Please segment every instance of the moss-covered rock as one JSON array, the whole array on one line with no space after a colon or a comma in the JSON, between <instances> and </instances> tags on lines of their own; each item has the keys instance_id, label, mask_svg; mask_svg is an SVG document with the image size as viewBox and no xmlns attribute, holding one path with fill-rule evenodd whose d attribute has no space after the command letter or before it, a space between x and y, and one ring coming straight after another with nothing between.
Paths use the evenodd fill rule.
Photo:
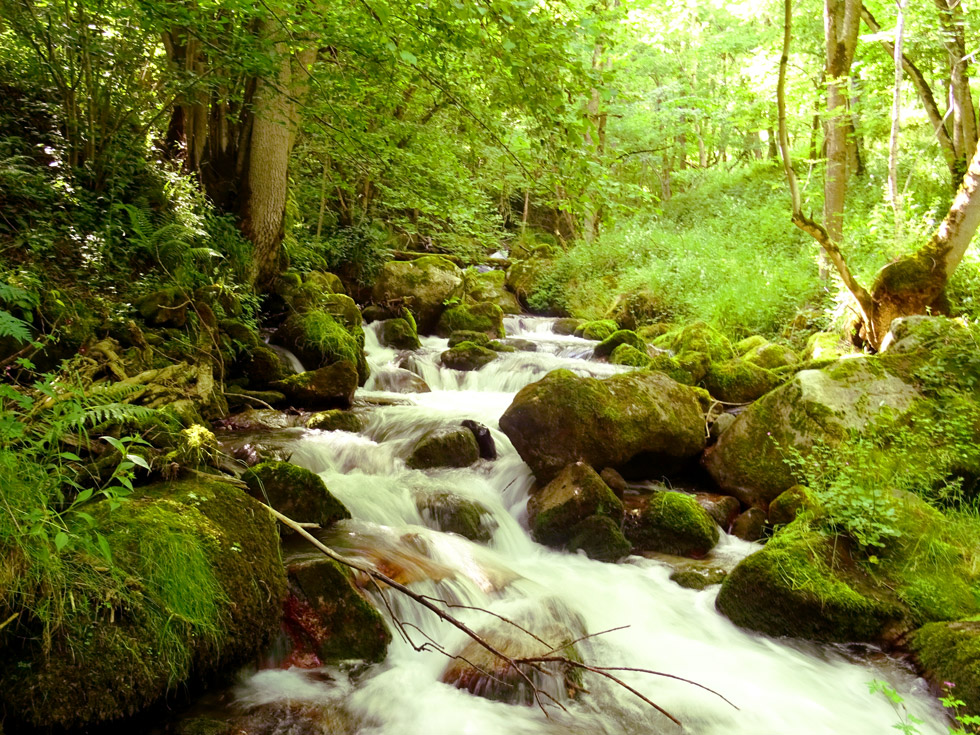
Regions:
<instances>
[{"instance_id":1,"label":"moss-covered rock","mask_svg":"<svg viewBox=\"0 0 980 735\"><path fill-rule=\"evenodd\" d=\"M673 381L662 373L638 371L601 379L579 377L566 369L547 373L543 379L521 389L498 423L540 482L547 482L566 466L580 460L592 466L621 468L633 460L634 470L661 473L698 454L704 446L703 416L694 390Z\"/></svg>"},{"instance_id":2,"label":"moss-covered rock","mask_svg":"<svg viewBox=\"0 0 980 735\"><path fill-rule=\"evenodd\" d=\"M516 347L510 344L505 343L499 340L492 340L486 344L488 348L496 352L505 353L513 353L518 351Z\"/></svg>"},{"instance_id":3,"label":"moss-covered rock","mask_svg":"<svg viewBox=\"0 0 980 735\"><path fill-rule=\"evenodd\" d=\"M291 368L284 363L279 354L264 344L253 346L241 360L243 372L250 386L257 389L265 389L274 382L283 379L293 372Z\"/></svg>"},{"instance_id":4,"label":"moss-covered rock","mask_svg":"<svg viewBox=\"0 0 980 735\"><path fill-rule=\"evenodd\" d=\"M557 318L552 325L552 330L555 334L567 336L574 335L579 326L583 324L583 320L571 317Z\"/></svg>"},{"instance_id":5,"label":"moss-covered rock","mask_svg":"<svg viewBox=\"0 0 980 735\"><path fill-rule=\"evenodd\" d=\"M339 362L316 370L303 372L273 383L271 387L282 392L293 405L312 410L330 408L350 408L358 383L358 375L355 366L348 362Z\"/></svg>"},{"instance_id":6,"label":"moss-covered rock","mask_svg":"<svg viewBox=\"0 0 980 735\"><path fill-rule=\"evenodd\" d=\"M483 332L464 330L459 330L454 332L449 336L448 343L449 348L453 348L464 342L471 342L483 346L488 346L491 340L489 335Z\"/></svg>"},{"instance_id":7,"label":"moss-covered rock","mask_svg":"<svg viewBox=\"0 0 980 735\"><path fill-rule=\"evenodd\" d=\"M447 337L457 331L481 332L492 338L501 338L505 336L503 324L503 312L497 304L483 302L471 305L461 304L447 308L440 317L436 329L438 336Z\"/></svg>"},{"instance_id":8,"label":"moss-covered rock","mask_svg":"<svg viewBox=\"0 0 980 735\"><path fill-rule=\"evenodd\" d=\"M451 261L437 255L427 255L411 261L390 261L384 265L375 283L372 295L374 302L381 303L397 302L406 304L414 314L420 333L432 334L448 300L463 298L464 292L463 272Z\"/></svg>"},{"instance_id":9,"label":"moss-covered rock","mask_svg":"<svg viewBox=\"0 0 980 735\"><path fill-rule=\"evenodd\" d=\"M647 347L646 343L633 331L621 329L615 332L604 339L594 348L594 354L598 357L606 357L612 354L615 349L621 345L628 345L645 354Z\"/></svg>"},{"instance_id":10,"label":"moss-covered rock","mask_svg":"<svg viewBox=\"0 0 980 735\"><path fill-rule=\"evenodd\" d=\"M687 325L680 329L666 334L656 340L655 345L669 350L677 355L687 352L701 353L707 356L711 362L728 360L736 356L730 342L719 332L705 323L699 321Z\"/></svg>"},{"instance_id":11,"label":"moss-covered rock","mask_svg":"<svg viewBox=\"0 0 980 735\"><path fill-rule=\"evenodd\" d=\"M924 626L913 634L909 640L909 646L928 679L937 689L946 687L946 681L955 685L950 694L966 703L962 714L980 716L980 617L968 620L932 623Z\"/></svg>"},{"instance_id":12,"label":"moss-covered rock","mask_svg":"<svg viewBox=\"0 0 980 735\"><path fill-rule=\"evenodd\" d=\"M621 329L632 330L656 322L669 321L673 314L673 309L664 296L652 291L640 291L619 295L607 314L605 318L615 320Z\"/></svg>"},{"instance_id":13,"label":"moss-covered rock","mask_svg":"<svg viewBox=\"0 0 980 735\"><path fill-rule=\"evenodd\" d=\"M614 349L609 357L609 362L613 364L623 365L640 368L648 368L652 363L652 359L644 352L628 344L621 344Z\"/></svg>"},{"instance_id":14,"label":"moss-covered rock","mask_svg":"<svg viewBox=\"0 0 980 735\"><path fill-rule=\"evenodd\" d=\"M607 515L592 515L575 525L571 530L569 539L567 543L567 549L572 552L581 550L590 558L606 562L614 562L628 555L632 549L632 545L623 534L617 521Z\"/></svg>"},{"instance_id":15,"label":"moss-covered rock","mask_svg":"<svg viewBox=\"0 0 980 735\"><path fill-rule=\"evenodd\" d=\"M309 271L303 277L303 283L315 287L324 293L345 295L347 292L342 280L336 274L324 271Z\"/></svg>"},{"instance_id":16,"label":"moss-covered rock","mask_svg":"<svg viewBox=\"0 0 980 735\"><path fill-rule=\"evenodd\" d=\"M444 367L456 370L467 371L478 370L493 361L496 357L496 351L469 341L464 341L441 353L440 359Z\"/></svg>"},{"instance_id":17,"label":"moss-covered rock","mask_svg":"<svg viewBox=\"0 0 980 735\"><path fill-rule=\"evenodd\" d=\"M727 361L712 363L703 379L704 387L716 398L727 403L747 403L755 400L777 387L783 382L781 378L769 370L742 359L732 359Z\"/></svg>"},{"instance_id":18,"label":"moss-covered rock","mask_svg":"<svg viewBox=\"0 0 980 735\"><path fill-rule=\"evenodd\" d=\"M334 409L316 413L309 417L305 423L306 428L323 431L344 431L352 433L359 433L364 427L362 418L358 414L348 410Z\"/></svg>"},{"instance_id":19,"label":"moss-covered rock","mask_svg":"<svg viewBox=\"0 0 980 735\"><path fill-rule=\"evenodd\" d=\"M697 382L692 374L682 366L677 359L665 353L661 353L649 358L648 370L662 372L676 382L686 385L693 385Z\"/></svg>"},{"instance_id":20,"label":"moss-covered rock","mask_svg":"<svg viewBox=\"0 0 980 735\"><path fill-rule=\"evenodd\" d=\"M807 530L802 526L788 529L775 537L761 550L741 561L727 577L717 600L717 608L739 626L774 636L788 636L828 642L880 641L893 626L904 627L906 611L887 589L876 587L873 581L851 558L845 541Z\"/></svg>"},{"instance_id":21,"label":"moss-covered rock","mask_svg":"<svg viewBox=\"0 0 980 735\"><path fill-rule=\"evenodd\" d=\"M609 337L618 330L618 326L614 320L603 319L605 320L595 320L582 323L575 329L574 335L585 339L601 341Z\"/></svg>"},{"instance_id":22,"label":"moss-covered rock","mask_svg":"<svg viewBox=\"0 0 980 735\"><path fill-rule=\"evenodd\" d=\"M575 462L567 466L550 482L538 492L532 495L527 504L530 528L535 539L541 543L559 548L565 545L575 533L573 529L590 516L608 516L618 525L623 516L624 509L622 503L589 465L582 462Z\"/></svg>"},{"instance_id":23,"label":"moss-covered rock","mask_svg":"<svg viewBox=\"0 0 980 735\"><path fill-rule=\"evenodd\" d=\"M286 602L285 623L295 637L305 637L312 645L320 661L332 661L355 658L371 661L384 660L391 638L391 634L383 618L353 584L350 570L331 559L318 558L293 562L288 565L290 595Z\"/></svg>"},{"instance_id":24,"label":"moss-covered rock","mask_svg":"<svg viewBox=\"0 0 980 735\"><path fill-rule=\"evenodd\" d=\"M522 305L527 306L529 298L540 288L547 273L553 265L553 261L547 258L539 258L535 257L514 262L507 271L505 283L508 289L516 295Z\"/></svg>"},{"instance_id":25,"label":"moss-covered rock","mask_svg":"<svg viewBox=\"0 0 980 735\"><path fill-rule=\"evenodd\" d=\"M670 580L687 589L703 590L710 586L722 583L728 574L726 570L702 563L702 565L677 569L670 575Z\"/></svg>"},{"instance_id":26,"label":"moss-covered rock","mask_svg":"<svg viewBox=\"0 0 980 735\"><path fill-rule=\"evenodd\" d=\"M520 314L522 310L517 297L511 292L506 289L506 275L504 271L498 270L490 270L483 273L471 268L464 271L464 280L465 300L467 304L474 304L486 302L496 304L504 314Z\"/></svg>"},{"instance_id":27,"label":"moss-covered rock","mask_svg":"<svg viewBox=\"0 0 980 735\"><path fill-rule=\"evenodd\" d=\"M741 340L734 345L735 355L742 357L754 349L768 345L768 340L764 337L760 335L752 335Z\"/></svg>"},{"instance_id":28,"label":"moss-covered rock","mask_svg":"<svg viewBox=\"0 0 980 735\"><path fill-rule=\"evenodd\" d=\"M746 362L751 363L765 369L770 370L792 366L800 362L799 358L795 352L785 345L769 343L762 345L758 345L747 352L743 357Z\"/></svg>"},{"instance_id":29,"label":"moss-covered rock","mask_svg":"<svg viewBox=\"0 0 980 735\"><path fill-rule=\"evenodd\" d=\"M704 556L717 544L719 537L718 527L713 519L701 506L693 496L678 492L669 491L654 493L647 499L642 508L631 510L625 528L627 538L639 549L699 558Z\"/></svg>"},{"instance_id":30,"label":"moss-covered rock","mask_svg":"<svg viewBox=\"0 0 980 735\"><path fill-rule=\"evenodd\" d=\"M439 491L422 495L416 498L416 505L426 524L437 530L448 533L455 533L476 542L486 543L491 540L497 524L491 513L483 504L449 491Z\"/></svg>"},{"instance_id":31,"label":"moss-covered rock","mask_svg":"<svg viewBox=\"0 0 980 735\"><path fill-rule=\"evenodd\" d=\"M155 326L167 326L181 329L187 324L188 311L192 304L189 294L179 287L169 287L149 293L137 299L134 305L146 323Z\"/></svg>"},{"instance_id":32,"label":"moss-covered rock","mask_svg":"<svg viewBox=\"0 0 980 735\"><path fill-rule=\"evenodd\" d=\"M291 519L301 523L316 523L324 529L340 520L350 518L350 513L344 505L331 494L322 479L310 470L282 461L264 461L245 471L241 478L248 488L249 493L259 501L265 502ZM284 534L292 533L287 527L281 527Z\"/></svg>"},{"instance_id":33,"label":"moss-covered rock","mask_svg":"<svg viewBox=\"0 0 980 735\"><path fill-rule=\"evenodd\" d=\"M854 352L854 348L838 334L823 332L817 332L809 336L803 351L804 360L819 360L830 359L834 360Z\"/></svg>"},{"instance_id":34,"label":"moss-covered rock","mask_svg":"<svg viewBox=\"0 0 980 735\"><path fill-rule=\"evenodd\" d=\"M801 485L795 485L779 495L769 505L768 521L772 526L787 525L793 522L800 513L806 510L815 511L817 506L806 487Z\"/></svg>"},{"instance_id":35,"label":"moss-covered rock","mask_svg":"<svg viewBox=\"0 0 980 735\"><path fill-rule=\"evenodd\" d=\"M278 629L286 580L279 557L278 534L270 514L234 485L200 477L141 488L111 512L102 503L91 507L96 527L112 550L112 566L120 571L118 579L110 573L103 558L70 548L61 553L73 569L70 584L72 604L62 623L51 631L51 647L42 646L41 630L22 630L23 637L9 643L0 662L0 696L9 721L41 727L86 727L132 715L188 682L239 666L259 653Z\"/></svg>"},{"instance_id":36,"label":"moss-covered rock","mask_svg":"<svg viewBox=\"0 0 980 735\"><path fill-rule=\"evenodd\" d=\"M785 384L768 393L741 413L733 424L704 455L703 464L719 486L746 504L764 507L779 494L796 483L791 469L786 460L792 451L806 452L817 442L834 443L840 441L848 430L860 430L885 412L901 413L911 408L918 396L916 388L874 357L844 359L825 369L801 371Z\"/></svg>"},{"instance_id":37,"label":"moss-covered rock","mask_svg":"<svg viewBox=\"0 0 980 735\"><path fill-rule=\"evenodd\" d=\"M439 429L428 433L415 444L407 461L408 466L415 469L425 469L443 467L466 467L477 461L480 455L479 447L472 431L464 427Z\"/></svg>"},{"instance_id":38,"label":"moss-covered rock","mask_svg":"<svg viewBox=\"0 0 980 735\"><path fill-rule=\"evenodd\" d=\"M237 412L246 409L265 405L275 407L284 405L286 401L286 395L278 391L250 390L232 385L226 385L225 394L230 411Z\"/></svg>"},{"instance_id":39,"label":"moss-covered rock","mask_svg":"<svg viewBox=\"0 0 980 735\"><path fill-rule=\"evenodd\" d=\"M421 345L418 335L413 326L406 320L401 318L386 319L382 323L380 337L383 344L394 349L407 350L418 350Z\"/></svg>"},{"instance_id":40,"label":"moss-covered rock","mask_svg":"<svg viewBox=\"0 0 980 735\"><path fill-rule=\"evenodd\" d=\"M312 310L302 313L292 314L274 334L272 341L293 351L307 369L314 369L346 361L357 368L359 384L363 385L370 374L363 351L363 333L353 334L344 324L331 314L320 310Z\"/></svg>"},{"instance_id":41,"label":"moss-covered rock","mask_svg":"<svg viewBox=\"0 0 980 735\"><path fill-rule=\"evenodd\" d=\"M674 360L684 374L690 375L693 383L698 383L702 381L707 374L712 362L710 357L707 353L699 351L685 351L675 355Z\"/></svg>"}]
</instances>

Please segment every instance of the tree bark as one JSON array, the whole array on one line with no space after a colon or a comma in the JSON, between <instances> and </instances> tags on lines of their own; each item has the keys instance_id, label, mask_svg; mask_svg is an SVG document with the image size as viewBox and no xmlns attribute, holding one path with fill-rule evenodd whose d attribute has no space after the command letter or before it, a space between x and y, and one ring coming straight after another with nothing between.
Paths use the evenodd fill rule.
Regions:
<instances>
[{"instance_id":1,"label":"tree bark","mask_svg":"<svg viewBox=\"0 0 980 735\"><path fill-rule=\"evenodd\" d=\"M893 56L895 71L894 80L892 114L889 148L888 175L888 192L894 215L896 241L900 238L902 227L902 198L898 182L898 168L899 142L901 122L901 87L903 79L903 56L905 5L905 0L896 0L897 10L897 18Z\"/></svg>"},{"instance_id":2,"label":"tree bark","mask_svg":"<svg viewBox=\"0 0 980 735\"><path fill-rule=\"evenodd\" d=\"M935 0L939 13L943 31L942 38L948 54L950 74L949 102L953 120L953 133L952 138L960 174L965 173L967 157L971 156L978 140L976 118L969 81L968 62L965 39L965 19L961 0Z\"/></svg>"}]
</instances>

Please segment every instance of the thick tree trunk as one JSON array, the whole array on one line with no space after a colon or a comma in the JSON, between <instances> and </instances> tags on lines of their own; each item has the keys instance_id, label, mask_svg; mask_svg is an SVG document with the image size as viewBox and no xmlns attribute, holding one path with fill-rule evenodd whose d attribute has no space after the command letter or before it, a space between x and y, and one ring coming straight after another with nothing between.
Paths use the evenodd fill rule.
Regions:
<instances>
[{"instance_id":1,"label":"thick tree trunk","mask_svg":"<svg viewBox=\"0 0 980 735\"><path fill-rule=\"evenodd\" d=\"M943 31L942 38L947 51L950 71L949 103L953 121L953 130L952 139L960 174L965 173L967 160L977 143L977 127L976 118L969 81L969 57L966 52L964 11L960 0L935 0L939 13Z\"/></svg>"}]
</instances>

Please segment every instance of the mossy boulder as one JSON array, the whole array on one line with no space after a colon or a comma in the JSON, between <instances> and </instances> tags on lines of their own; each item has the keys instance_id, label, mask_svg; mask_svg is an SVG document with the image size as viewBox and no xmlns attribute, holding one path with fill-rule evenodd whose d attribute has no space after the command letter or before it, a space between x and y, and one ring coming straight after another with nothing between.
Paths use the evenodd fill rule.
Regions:
<instances>
[{"instance_id":1,"label":"mossy boulder","mask_svg":"<svg viewBox=\"0 0 980 735\"><path fill-rule=\"evenodd\" d=\"M582 462L575 462L567 466L548 484L529 499L527 506L530 528L535 539L541 543L556 547L563 547L574 535L573 528L591 516L608 516L618 525L623 516L624 510L622 503L613 493L591 466Z\"/></svg>"},{"instance_id":2,"label":"mossy boulder","mask_svg":"<svg viewBox=\"0 0 980 735\"><path fill-rule=\"evenodd\" d=\"M699 321L685 326L681 329L670 332L657 339L654 344L659 347L669 350L676 355L688 352L694 352L706 355L711 362L728 360L736 356L733 348L728 339L715 329L703 322Z\"/></svg>"},{"instance_id":3,"label":"mossy boulder","mask_svg":"<svg viewBox=\"0 0 980 735\"><path fill-rule=\"evenodd\" d=\"M734 349L737 356L744 356L752 350L769 344L766 338L760 335L752 335L741 340L734 345Z\"/></svg>"},{"instance_id":4,"label":"mossy boulder","mask_svg":"<svg viewBox=\"0 0 980 735\"><path fill-rule=\"evenodd\" d=\"M572 527L566 547L572 552L581 550L590 558L600 561L609 562L614 562L628 555L632 549L632 544L623 534L620 528L620 523L607 515L592 515Z\"/></svg>"},{"instance_id":5,"label":"mossy boulder","mask_svg":"<svg viewBox=\"0 0 980 735\"><path fill-rule=\"evenodd\" d=\"M756 400L778 386L783 382L781 378L769 370L743 359L732 359L721 362L712 363L703 379L703 384L712 396L726 403L746 403Z\"/></svg>"},{"instance_id":6,"label":"mossy boulder","mask_svg":"<svg viewBox=\"0 0 980 735\"><path fill-rule=\"evenodd\" d=\"M9 640L0 664L0 696L9 727L85 728L133 715L178 688L232 669L254 659L278 630L285 583L275 522L269 512L232 484L198 477L140 488L111 512L100 502L90 508L96 529L110 546L116 575L107 572L108 561L69 545L61 555L73 567L68 588L72 602L62 623L51 630L50 649L42 645L42 630L25 617L20 638ZM92 533L79 527L72 533Z\"/></svg>"},{"instance_id":7,"label":"mossy boulder","mask_svg":"<svg viewBox=\"0 0 980 735\"><path fill-rule=\"evenodd\" d=\"M416 319L419 331L424 334L432 334L447 301L464 297L463 273L458 266L445 258L434 255L428 255L409 261L388 261L383 267L375 282L372 294L373 300L378 303L400 302L408 306Z\"/></svg>"},{"instance_id":8,"label":"mossy boulder","mask_svg":"<svg viewBox=\"0 0 980 735\"><path fill-rule=\"evenodd\" d=\"M693 385L697 382L691 372L684 368L676 358L666 353L661 353L652 357L648 357L649 363L647 367L652 371L662 372L676 382L686 385Z\"/></svg>"},{"instance_id":9,"label":"mossy boulder","mask_svg":"<svg viewBox=\"0 0 980 735\"><path fill-rule=\"evenodd\" d=\"M477 461L480 456L479 447L472 431L465 427L439 429L428 433L415 444L407 461L408 466L415 469L424 469L444 467L466 467Z\"/></svg>"},{"instance_id":10,"label":"mossy boulder","mask_svg":"<svg viewBox=\"0 0 980 735\"><path fill-rule=\"evenodd\" d=\"M345 295L347 292L342 280L336 274L325 271L309 271L303 277L303 283L308 284L317 288L324 293Z\"/></svg>"},{"instance_id":11,"label":"mossy boulder","mask_svg":"<svg viewBox=\"0 0 980 735\"><path fill-rule=\"evenodd\" d=\"M149 293L137 299L134 305L146 323L153 326L163 326L181 329L187 324L188 312L192 305L191 297L183 289L176 287L169 287Z\"/></svg>"},{"instance_id":12,"label":"mossy boulder","mask_svg":"<svg viewBox=\"0 0 980 735\"><path fill-rule=\"evenodd\" d=\"M353 364L348 362L339 362L318 369L297 374L271 384L272 388L283 393L293 405L312 410L331 408L350 408L358 383L358 374Z\"/></svg>"},{"instance_id":13,"label":"mossy boulder","mask_svg":"<svg viewBox=\"0 0 980 735\"><path fill-rule=\"evenodd\" d=\"M455 370L466 371L478 370L496 359L496 351L470 341L464 341L457 344L452 348L441 353L440 359L444 367Z\"/></svg>"},{"instance_id":14,"label":"mossy boulder","mask_svg":"<svg viewBox=\"0 0 980 735\"><path fill-rule=\"evenodd\" d=\"M323 431L344 431L352 433L358 433L364 429L364 422L360 415L348 410L333 409L315 413L308 418L305 423L306 428Z\"/></svg>"},{"instance_id":15,"label":"mossy boulder","mask_svg":"<svg viewBox=\"0 0 980 735\"><path fill-rule=\"evenodd\" d=\"M331 494L322 479L310 470L282 461L264 461L245 471L241 478L248 488L249 494L261 502L266 502L280 512L295 521L302 523L316 523L322 528L326 528L340 520L350 518L351 514L344 505ZM289 535L292 531L283 525L282 532Z\"/></svg>"},{"instance_id":16,"label":"mossy boulder","mask_svg":"<svg viewBox=\"0 0 980 735\"><path fill-rule=\"evenodd\" d=\"M605 320L595 320L582 323L575 329L574 335L585 339L601 341L609 337L618 330L618 326L614 320L603 319Z\"/></svg>"},{"instance_id":17,"label":"mossy boulder","mask_svg":"<svg viewBox=\"0 0 980 735\"><path fill-rule=\"evenodd\" d=\"M702 463L718 485L747 505L767 506L775 497L796 483L791 469L786 460L794 450L805 453L817 442L837 443L850 431L860 430L886 412L901 413L910 409L919 395L916 388L875 357L844 359L825 369L801 371L781 387L771 391L747 408L705 453Z\"/></svg>"},{"instance_id":18,"label":"mossy boulder","mask_svg":"<svg viewBox=\"0 0 980 735\"><path fill-rule=\"evenodd\" d=\"M574 335L578 327L584 322L580 319L571 317L557 318L552 325L552 331L556 334L566 336Z\"/></svg>"},{"instance_id":19,"label":"mossy boulder","mask_svg":"<svg viewBox=\"0 0 980 735\"><path fill-rule=\"evenodd\" d=\"M627 518L625 529L627 538L640 550L653 551L697 558L703 557L717 544L719 537L718 527L714 520L701 506L693 496L681 492L668 491L654 493L646 499L642 507L632 510Z\"/></svg>"},{"instance_id":20,"label":"mossy boulder","mask_svg":"<svg viewBox=\"0 0 980 735\"><path fill-rule=\"evenodd\" d=\"M740 562L725 580L717 600L717 608L738 626L773 636L787 636L825 642L881 641L892 627L905 627L906 610L888 590L875 584L872 578L853 560L846 542L799 526L787 529L773 538L761 549Z\"/></svg>"},{"instance_id":21,"label":"mossy boulder","mask_svg":"<svg viewBox=\"0 0 980 735\"><path fill-rule=\"evenodd\" d=\"M965 702L962 714L980 716L980 617L967 620L926 624L909 638L909 646L926 677L937 689L945 687L947 681L955 685L949 694Z\"/></svg>"},{"instance_id":22,"label":"mossy boulder","mask_svg":"<svg viewBox=\"0 0 980 735\"><path fill-rule=\"evenodd\" d=\"M229 410L233 413L254 407L265 405L275 407L284 405L286 401L285 394L278 391L266 390L250 390L233 385L225 385L225 397L228 403Z\"/></svg>"},{"instance_id":23,"label":"mossy boulder","mask_svg":"<svg viewBox=\"0 0 980 735\"><path fill-rule=\"evenodd\" d=\"M721 584L728 574L727 570L699 561L696 566L687 566L676 569L670 574L670 580L682 587L694 590L703 590L710 586Z\"/></svg>"},{"instance_id":24,"label":"mossy boulder","mask_svg":"<svg viewBox=\"0 0 980 735\"><path fill-rule=\"evenodd\" d=\"M292 314L274 334L272 341L291 350L309 371L314 369L346 361L357 368L359 385L363 385L370 374L363 351L363 331L357 334L353 333L337 318L326 311L312 310L307 312Z\"/></svg>"},{"instance_id":25,"label":"mossy boulder","mask_svg":"<svg viewBox=\"0 0 980 735\"><path fill-rule=\"evenodd\" d=\"M332 661L356 658L374 662L383 660L392 637L382 616L353 584L350 570L331 559L317 558L292 562L287 566L290 593L285 610L285 624L295 638L305 638L311 645L320 661Z\"/></svg>"},{"instance_id":26,"label":"mossy boulder","mask_svg":"<svg viewBox=\"0 0 980 735\"><path fill-rule=\"evenodd\" d=\"M489 509L479 502L449 491L439 491L422 495L416 498L416 505L426 524L437 530L448 533L455 533L476 542L486 543L491 540L497 525Z\"/></svg>"},{"instance_id":27,"label":"mossy boulder","mask_svg":"<svg viewBox=\"0 0 980 735\"><path fill-rule=\"evenodd\" d=\"M694 391L657 372L636 371L602 379L578 376L568 370L556 370L522 389L499 420L499 424L540 482L547 482L568 465L580 460L592 466L622 468L630 462L633 471L662 473L697 455L704 447L703 415Z\"/></svg>"},{"instance_id":28,"label":"mossy boulder","mask_svg":"<svg viewBox=\"0 0 980 735\"><path fill-rule=\"evenodd\" d=\"M386 346L401 350L418 350L421 345L418 335L413 325L406 320L401 318L383 320L380 334L381 342Z\"/></svg>"},{"instance_id":29,"label":"mossy boulder","mask_svg":"<svg viewBox=\"0 0 980 735\"><path fill-rule=\"evenodd\" d=\"M515 295L506 289L506 272L499 270L492 270L481 272L471 268L464 271L464 282L465 300L466 304L489 303L497 305L504 314L520 314L522 311L520 303Z\"/></svg>"},{"instance_id":30,"label":"mossy boulder","mask_svg":"<svg viewBox=\"0 0 980 735\"><path fill-rule=\"evenodd\" d=\"M614 349L609 357L609 362L613 364L624 365L639 368L647 368L652 364L652 360L648 354L628 344L621 344Z\"/></svg>"},{"instance_id":31,"label":"mossy boulder","mask_svg":"<svg viewBox=\"0 0 980 735\"><path fill-rule=\"evenodd\" d=\"M446 337L457 331L481 332L492 338L503 338L505 334L503 323L503 312L497 304L484 302L471 305L461 304L447 308L440 317L435 331L439 336Z\"/></svg>"},{"instance_id":32,"label":"mossy boulder","mask_svg":"<svg viewBox=\"0 0 980 735\"><path fill-rule=\"evenodd\" d=\"M705 378L711 366L712 362L710 357L706 352L696 351L683 351L675 356L674 360L684 374L690 375L692 383L699 383Z\"/></svg>"},{"instance_id":33,"label":"mossy boulder","mask_svg":"<svg viewBox=\"0 0 980 735\"><path fill-rule=\"evenodd\" d=\"M759 345L749 350L743 357L745 361L765 369L770 370L792 366L800 362L799 358L793 350L782 344L768 343L763 345Z\"/></svg>"},{"instance_id":34,"label":"mossy boulder","mask_svg":"<svg viewBox=\"0 0 980 735\"><path fill-rule=\"evenodd\" d=\"M601 341L594 349L595 356L600 357L608 357L615 349L621 345L628 345L645 354L647 347L646 343L633 331L621 329L613 333Z\"/></svg>"},{"instance_id":35,"label":"mossy boulder","mask_svg":"<svg viewBox=\"0 0 980 735\"><path fill-rule=\"evenodd\" d=\"M524 260L519 260L513 263L507 271L505 283L508 289L516 295L522 305L527 306L528 300L542 285L546 275L553 265L553 261L546 258L531 258Z\"/></svg>"},{"instance_id":36,"label":"mossy boulder","mask_svg":"<svg viewBox=\"0 0 980 735\"><path fill-rule=\"evenodd\" d=\"M292 368L286 364L276 352L264 344L260 344L251 348L248 352L240 361L242 365L242 371L247 379L250 386L259 389L265 389L274 382L281 380L293 373Z\"/></svg>"},{"instance_id":37,"label":"mossy boulder","mask_svg":"<svg viewBox=\"0 0 980 735\"><path fill-rule=\"evenodd\" d=\"M669 321L673 314L673 309L664 296L653 291L645 290L619 295L607 314L605 318L614 320L621 329L635 330L643 326L656 322Z\"/></svg>"},{"instance_id":38,"label":"mossy boulder","mask_svg":"<svg viewBox=\"0 0 980 735\"><path fill-rule=\"evenodd\" d=\"M459 330L454 332L449 336L448 343L449 348L453 348L464 342L471 342L483 346L488 346L491 340L489 335L485 332L466 330Z\"/></svg>"},{"instance_id":39,"label":"mossy boulder","mask_svg":"<svg viewBox=\"0 0 980 735\"><path fill-rule=\"evenodd\" d=\"M793 522L800 513L807 510L816 511L817 505L806 487L801 485L795 485L779 495L769 505L768 521L772 526L787 525Z\"/></svg>"}]
</instances>

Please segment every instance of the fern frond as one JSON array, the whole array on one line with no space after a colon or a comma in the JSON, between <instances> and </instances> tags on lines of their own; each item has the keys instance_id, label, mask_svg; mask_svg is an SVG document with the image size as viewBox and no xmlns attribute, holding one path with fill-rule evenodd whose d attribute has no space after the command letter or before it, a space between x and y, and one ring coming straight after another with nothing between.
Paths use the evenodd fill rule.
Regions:
<instances>
[{"instance_id":1,"label":"fern frond","mask_svg":"<svg viewBox=\"0 0 980 735\"><path fill-rule=\"evenodd\" d=\"M31 341L31 336L30 325L25 321L16 317L4 310L0 310L0 338L11 337L21 342L25 343Z\"/></svg>"}]
</instances>

